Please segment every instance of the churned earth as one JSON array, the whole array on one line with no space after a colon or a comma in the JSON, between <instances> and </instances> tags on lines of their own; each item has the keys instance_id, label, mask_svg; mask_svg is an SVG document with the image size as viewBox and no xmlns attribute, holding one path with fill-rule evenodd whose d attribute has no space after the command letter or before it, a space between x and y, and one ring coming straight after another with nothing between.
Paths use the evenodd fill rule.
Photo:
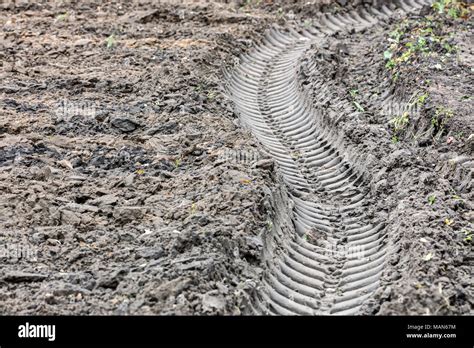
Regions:
<instances>
[{"instance_id":1,"label":"churned earth","mask_svg":"<svg viewBox=\"0 0 474 348\"><path fill-rule=\"evenodd\" d=\"M295 3L289 1L203 2L107 2L90 0L72 4L65 2L8 2L1 4L0 167L0 314L244 314L266 268L262 256L265 235L271 233L275 191L284 190L278 168L234 113L232 101L226 95L224 73L239 63L239 55L251 49L269 26L306 25L321 11L337 12L359 7L362 1L310 1ZM327 36L327 45L307 51L299 67L301 86L311 96L315 79L329 83L330 93L347 102L353 112L327 118L328 126L340 128L348 150L371 159L364 164L371 178L371 189L376 193L369 210L388 221L387 233L393 235L390 266L385 269L380 287L364 308L364 314L472 314L472 153L473 147L472 52L472 17L454 19L436 11L393 21L366 31ZM386 65L404 54L402 46L393 46L393 31L399 30L399 42L406 43L427 15L441 26L436 33L450 46L429 47L434 55L414 56L397 64ZM394 122L394 105L413 104L412 96L425 96L419 112ZM322 103L315 94L311 99L315 106L339 115L331 100ZM386 90L398 97L388 104L380 92ZM310 67L315 60L320 63L317 72Z\"/></svg>"},{"instance_id":2,"label":"churned earth","mask_svg":"<svg viewBox=\"0 0 474 348\"><path fill-rule=\"evenodd\" d=\"M472 181L474 140L473 125L473 37L472 6L464 5L453 10L425 7L419 13L401 17L371 29L329 37L323 44L308 51L301 64L300 77L304 89L308 91L316 108L323 110L326 123L339 130L346 151L360 163L369 176L369 185L373 195L366 208L387 222L388 248L388 264L382 274L380 287L365 305L364 312L368 314L426 314L430 315L473 314L472 244L474 199Z\"/></svg>"},{"instance_id":3,"label":"churned earth","mask_svg":"<svg viewBox=\"0 0 474 348\"><path fill-rule=\"evenodd\" d=\"M277 10L234 4L127 2L86 1L76 4L25 1L1 3L2 49L0 141L1 184L0 219L2 246L0 305L2 313L37 314L239 314L259 278L261 241L259 236L268 227L265 189L271 184L272 166L258 150L256 142L239 127L230 104L220 92L223 81L222 72L238 60L238 56L269 23L286 21Z\"/></svg>"}]
</instances>

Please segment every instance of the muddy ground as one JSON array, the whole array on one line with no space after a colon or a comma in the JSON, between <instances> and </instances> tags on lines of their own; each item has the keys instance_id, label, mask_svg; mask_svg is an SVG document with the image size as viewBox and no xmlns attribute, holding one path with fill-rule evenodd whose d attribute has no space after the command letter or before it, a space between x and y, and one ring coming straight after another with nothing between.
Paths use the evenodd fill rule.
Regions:
<instances>
[{"instance_id":1,"label":"muddy ground","mask_svg":"<svg viewBox=\"0 0 474 348\"><path fill-rule=\"evenodd\" d=\"M389 262L382 276L382 285L366 304L365 313L389 315L400 314L472 314L473 298L472 263L473 203L474 199L472 181L474 139L473 102L473 23L470 17L454 18L426 7L418 14L395 19L386 25L356 33L335 35L319 46L307 52L300 69L300 77L316 108L323 110L328 124L340 131L346 151L352 155L368 174L373 197L368 206L374 216L386 221L389 240ZM324 94L314 94L314 85L322 80L327 87ZM315 61L319 68L310 70Z\"/></svg>"},{"instance_id":2,"label":"muddy ground","mask_svg":"<svg viewBox=\"0 0 474 348\"><path fill-rule=\"evenodd\" d=\"M223 71L237 63L239 54L249 49L269 25L307 21L319 11L341 10L339 3L318 2L202 3L157 4L153 2L127 3L85 1L70 6L53 2L2 4L1 68L0 167L0 237L2 248L0 278L0 314L244 314L250 294L259 282L262 272L262 234L269 232L270 191L277 181L277 170L233 113L232 104L223 93ZM400 72L397 90L418 91L420 79L432 81L422 89L431 95L418 117L430 120L439 105L454 112L437 138L431 133L420 141L412 141L407 134L395 134L390 119L379 117L377 96L365 105L366 95L391 78L383 56L392 27L328 39L327 55L309 51L306 59L321 59L327 64L321 75L337 82L338 94L353 98L347 89L358 89L357 101L364 110L354 123L351 119L328 120L329 124L343 128L346 144L362 155L370 153L375 157L368 165L374 190L381 196L373 203L374 214L385 214L394 235L393 261L384 275L384 284L367 305L367 314L464 314L472 311L472 245L468 237L473 230L471 170L464 168L459 156L472 156L472 23L461 18L447 23L459 50L447 57L440 70L430 68L438 63L427 62L425 72L415 65ZM330 43L343 41L347 49L343 55ZM355 86L344 83L343 74L352 74ZM309 71L302 79L311 78Z\"/></svg>"}]
</instances>

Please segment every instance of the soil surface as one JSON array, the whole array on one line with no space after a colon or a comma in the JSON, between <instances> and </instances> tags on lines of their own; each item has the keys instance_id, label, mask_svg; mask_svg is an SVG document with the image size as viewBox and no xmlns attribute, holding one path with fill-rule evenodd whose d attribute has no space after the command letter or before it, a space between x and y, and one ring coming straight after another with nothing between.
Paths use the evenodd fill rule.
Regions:
<instances>
[{"instance_id":1,"label":"soil surface","mask_svg":"<svg viewBox=\"0 0 474 348\"><path fill-rule=\"evenodd\" d=\"M276 210L287 225L291 221L285 206L274 206L289 199L277 165L239 119L227 94L225 74L239 64L239 55L250 50L270 26L305 26L321 11L337 12L357 8L362 1L332 1L190 2L110 2L88 0L77 3L10 1L1 4L0 169L0 314L228 314L245 314L266 270L264 255L265 238L272 230ZM299 68L299 82L313 104L331 116L332 103L312 96L315 79L326 81L337 96L344 96L352 111L339 118L325 117L328 126L340 129L346 150L371 160L364 162L371 191L370 214L384 219L390 240L389 266L385 268L379 288L363 307L364 314L472 314L472 225L474 221L472 185L473 118L472 81L473 65L472 19L436 17L444 26L438 35L448 38L455 51L432 49L438 56L422 57L414 63L387 69L384 52L390 49L389 35L405 19L399 18L366 31L328 36L323 50L316 46L306 52ZM397 96L396 104L409 103L412 96L429 95L419 112L410 118L410 127L395 130L379 91L386 90ZM413 14L403 31L410 32L423 17ZM316 61L321 63L317 72L309 66Z\"/></svg>"},{"instance_id":2,"label":"soil surface","mask_svg":"<svg viewBox=\"0 0 474 348\"><path fill-rule=\"evenodd\" d=\"M301 65L300 76L316 107L324 110L325 121L340 132L345 147L362 165L369 175L369 183L373 196L367 205L375 216L385 220L387 225L389 263L382 275L381 285L365 306L365 313L386 315L401 314L435 315L472 314L473 300L472 257L473 209L474 199L472 181L474 140L473 129L473 58L474 51L472 18L454 18L425 7L419 14L404 16L372 29L330 37L320 46L308 51ZM409 42L419 43L426 38L427 44L422 49L410 51L409 61L395 60L408 51ZM326 87L322 96L313 86L322 80ZM406 124L399 126L395 121L406 116ZM390 54L396 62L395 68L388 64ZM315 61L319 69L310 70ZM328 94L339 98L327 98Z\"/></svg>"}]
</instances>

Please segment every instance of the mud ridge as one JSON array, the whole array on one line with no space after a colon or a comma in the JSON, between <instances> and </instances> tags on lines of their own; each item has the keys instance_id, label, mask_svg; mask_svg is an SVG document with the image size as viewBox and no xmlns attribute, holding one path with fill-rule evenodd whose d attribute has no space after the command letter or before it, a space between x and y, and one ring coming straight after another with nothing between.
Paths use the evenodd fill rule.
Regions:
<instances>
[{"instance_id":1,"label":"mud ridge","mask_svg":"<svg viewBox=\"0 0 474 348\"><path fill-rule=\"evenodd\" d=\"M377 288L386 262L387 249L392 247L382 221L374 219L367 206L366 199L371 194L363 159L344 148L336 130L326 125L323 113L313 107L299 86L297 70L301 57L312 45L316 45L326 36L341 31L354 30L358 31L382 22L395 13L415 11L432 2L407 0L381 6L363 8L343 14L322 14L312 26L301 29L271 29L259 45L241 59L241 63L233 72L227 73L228 84L227 91L243 124L248 128L275 160L288 191L289 209L276 198L273 203L276 213L273 219L272 234L265 239L264 258L266 265L266 273L250 307L252 313L263 314L307 315L324 314L348 315L360 313L361 307ZM292 225L289 229L283 216L291 216ZM322 92L326 86L320 85Z\"/></svg>"}]
</instances>

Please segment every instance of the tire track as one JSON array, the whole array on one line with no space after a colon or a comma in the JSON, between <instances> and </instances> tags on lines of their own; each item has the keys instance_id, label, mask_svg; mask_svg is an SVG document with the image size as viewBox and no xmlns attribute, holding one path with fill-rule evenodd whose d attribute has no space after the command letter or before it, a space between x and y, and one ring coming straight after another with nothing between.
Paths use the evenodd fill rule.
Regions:
<instances>
[{"instance_id":1,"label":"tire track","mask_svg":"<svg viewBox=\"0 0 474 348\"><path fill-rule=\"evenodd\" d=\"M325 36L341 30L361 30L387 19L398 9L406 12L415 10L431 1L405 0L377 8L371 7L336 15L322 14L311 28L305 28L298 31L290 28L286 31L271 29L258 47L241 58L242 64L227 76L229 93L235 104L235 109L241 120L252 132L276 161L282 177L288 188L293 206L292 217L294 231L291 235L283 232L277 216L271 236L265 244L264 258L266 263L266 273L251 308L255 314L309 315L330 314L342 315L358 313L361 307L377 288L386 261L387 239L383 221L375 221L369 216L365 198L371 194L365 184L364 172L340 145L334 131L324 125L322 113L312 108L299 87L297 73L298 62L306 50ZM320 85L323 97L325 85Z\"/></svg>"}]
</instances>

